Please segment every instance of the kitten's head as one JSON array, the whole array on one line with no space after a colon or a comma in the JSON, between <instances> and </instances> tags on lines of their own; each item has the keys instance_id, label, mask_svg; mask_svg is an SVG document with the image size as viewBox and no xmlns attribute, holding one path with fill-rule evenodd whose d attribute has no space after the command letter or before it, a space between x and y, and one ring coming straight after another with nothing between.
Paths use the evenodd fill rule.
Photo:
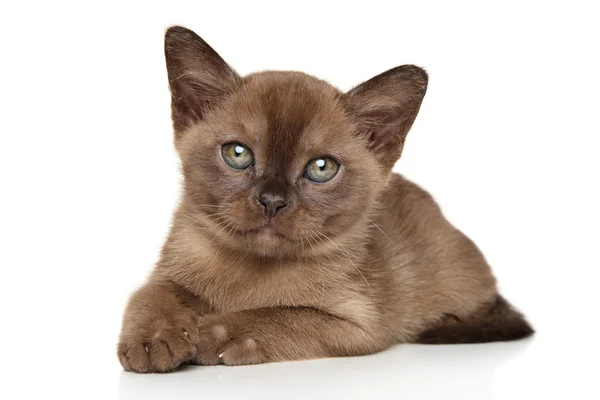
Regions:
<instances>
[{"instance_id":1,"label":"kitten's head","mask_svg":"<svg viewBox=\"0 0 600 400\"><path fill-rule=\"evenodd\" d=\"M345 236L364 235L365 222L401 153L405 138L417 114L427 86L427 74L416 66L401 66L383 73L344 93L324 81L299 72L263 72L241 77L205 42L193 32L181 27L172 27L166 32L165 51L171 95L176 147L182 161L184 177L184 204L205 227L207 233L223 244L242 251L268 256L323 251Z\"/></svg>"}]
</instances>

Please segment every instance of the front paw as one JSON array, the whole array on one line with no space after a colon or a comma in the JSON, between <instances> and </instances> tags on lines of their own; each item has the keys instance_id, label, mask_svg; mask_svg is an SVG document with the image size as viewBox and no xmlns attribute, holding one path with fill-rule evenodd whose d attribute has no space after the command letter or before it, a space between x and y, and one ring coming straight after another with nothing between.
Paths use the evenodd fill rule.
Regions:
<instances>
[{"instance_id":1,"label":"front paw","mask_svg":"<svg viewBox=\"0 0 600 400\"><path fill-rule=\"evenodd\" d=\"M236 324L229 323L216 319L208 318L199 325L199 339L195 362L201 365L215 365L219 364L230 365L243 365L264 363L269 361L267 353L264 351L262 341L257 337L235 326Z\"/></svg>"},{"instance_id":2,"label":"front paw","mask_svg":"<svg viewBox=\"0 0 600 400\"><path fill-rule=\"evenodd\" d=\"M191 314L184 316L179 316L169 319L161 318L135 322L130 320L123 330L118 347L118 357L125 370L144 373L149 372L166 372L171 371L183 363L192 360L196 354L196 345L199 337L195 319Z\"/></svg>"}]
</instances>

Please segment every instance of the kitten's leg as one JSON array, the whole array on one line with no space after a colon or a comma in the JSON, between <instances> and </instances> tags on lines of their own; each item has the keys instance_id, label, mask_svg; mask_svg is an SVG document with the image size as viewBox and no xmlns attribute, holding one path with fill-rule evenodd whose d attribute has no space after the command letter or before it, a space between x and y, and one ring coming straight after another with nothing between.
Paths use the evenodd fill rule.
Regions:
<instances>
[{"instance_id":1,"label":"kitten's leg","mask_svg":"<svg viewBox=\"0 0 600 400\"><path fill-rule=\"evenodd\" d=\"M183 304L176 294L175 288L166 285L154 283L148 283L134 293L129 302L125 312L118 350L118 356L122 365L126 370L138 372L163 372L172 370L195 356L198 337L197 320L195 313L191 308Z\"/></svg>"},{"instance_id":2,"label":"kitten's leg","mask_svg":"<svg viewBox=\"0 0 600 400\"><path fill-rule=\"evenodd\" d=\"M348 356L369 354L388 348L392 343L383 330L370 329L362 327L355 323L312 308L272 308L258 309L205 317L201 318L199 326L200 336L196 362L203 365L212 365L216 364L237 365L338 356Z\"/></svg>"}]
</instances>

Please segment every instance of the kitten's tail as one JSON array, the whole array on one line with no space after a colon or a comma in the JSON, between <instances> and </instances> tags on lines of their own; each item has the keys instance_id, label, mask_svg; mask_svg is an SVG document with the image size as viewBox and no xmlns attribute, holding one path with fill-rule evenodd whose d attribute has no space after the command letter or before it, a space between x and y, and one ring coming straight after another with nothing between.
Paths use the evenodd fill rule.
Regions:
<instances>
[{"instance_id":1,"label":"kitten's tail","mask_svg":"<svg viewBox=\"0 0 600 400\"><path fill-rule=\"evenodd\" d=\"M517 340L532 335L534 331L522 314L513 308L503 297L498 294L494 301L484 307L468 319L460 319L453 315L448 314L442 323L421 333L416 342L426 344L443 344L476 343Z\"/></svg>"}]
</instances>

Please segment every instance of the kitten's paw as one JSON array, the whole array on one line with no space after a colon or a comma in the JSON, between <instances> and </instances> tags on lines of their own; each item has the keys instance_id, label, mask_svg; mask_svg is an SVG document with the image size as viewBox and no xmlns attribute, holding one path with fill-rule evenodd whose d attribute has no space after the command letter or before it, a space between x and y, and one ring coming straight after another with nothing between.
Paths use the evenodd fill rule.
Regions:
<instances>
[{"instance_id":1,"label":"kitten's paw","mask_svg":"<svg viewBox=\"0 0 600 400\"><path fill-rule=\"evenodd\" d=\"M240 335L224 324L220 323L208 323L200 326L200 337L195 362L201 365L215 365L219 364L232 365L242 365L263 363L267 361L258 343L255 339L245 335Z\"/></svg>"},{"instance_id":2,"label":"kitten's paw","mask_svg":"<svg viewBox=\"0 0 600 400\"><path fill-rule=\"evenodd\" d=\"M257 341L252 338L238 338L226 344L219 356L223 364L228 365L241 365L258 364L267 362L267 360Z\"/></svg>"},{"instance_id":3,"label":"kitten's paw","mask_svg":"<svg viewBox=\"0 0 600 400\"><path fill-rule=\"evenodd\" d=\"M170 321L163 319L155 320L150 323L133 325L127 331L122 333L120 342L118 346L118 357L125 370L144 373L151 372L166 372L171 371L183 363L192 360L196 354L198 338L198 330L193 316Z\"/></svg>"}]
</instances>

